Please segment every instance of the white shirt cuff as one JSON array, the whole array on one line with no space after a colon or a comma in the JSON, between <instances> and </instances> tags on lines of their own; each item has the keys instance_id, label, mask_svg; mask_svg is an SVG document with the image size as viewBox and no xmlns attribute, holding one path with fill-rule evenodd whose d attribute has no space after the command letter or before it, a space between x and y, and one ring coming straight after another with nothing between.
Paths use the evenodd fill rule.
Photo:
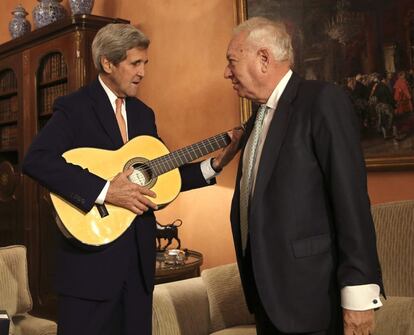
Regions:
<instances>
[{"instance_id":1,"label":"white shirt cuff","mask_svg":"<svg viewBox=\"0 0 414 335\"><path fill-rule=\"evenodd\" d=\"M211 165L211 159L213 158L208 158L210 159L207 159L202 162L201 163L200 168L201 166L201 171L207 183L209 183L209 181L219 175L220 174L215 171L214 170Z\"/></svg>"},{"instance_id":2,"label":"white shirt cuff","mask_svg":"<svg viewBox=\"0 0 414 335\"><path fill-rule=\"evenodd\" d=\"M368 310L377 308L383 306L379 297L380 293L380 289L379 285L375 284L367 284L365 285L346 286L341 289L341 303L342 307L349 310L360 311Z\"/></svg>"},{"instance_id":3,"label":"white shirt cuff","mask_svg":"<svg viewBox=\"0 0 414 335\"><path fill-rule=\"evenodd\" d=\"M104 187L97 198L95 202L95 203L100 205L104 204L105 198L106 200L106 195L109 188L110 183L111 182L107 181Z\"/></svg>"}]
</instances>

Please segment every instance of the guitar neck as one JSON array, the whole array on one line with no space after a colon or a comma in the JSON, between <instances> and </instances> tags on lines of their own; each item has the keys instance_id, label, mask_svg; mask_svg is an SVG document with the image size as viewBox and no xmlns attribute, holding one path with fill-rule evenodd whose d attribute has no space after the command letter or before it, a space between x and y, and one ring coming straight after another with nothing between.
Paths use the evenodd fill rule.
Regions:
<instances>
[{"instance_id":1,"label":"guitar neck","mask_svg":"<svg viewBox=\"0 0 414 335\"><path fill-rule=\"evenodd\" d=\"M170 153L152 160L147 163L151 169L152 173L152 177L156 177L190 162L215 151L228 145L231 141L227 133L222 133L217 135Z\"/></svg>"}]
</instances>

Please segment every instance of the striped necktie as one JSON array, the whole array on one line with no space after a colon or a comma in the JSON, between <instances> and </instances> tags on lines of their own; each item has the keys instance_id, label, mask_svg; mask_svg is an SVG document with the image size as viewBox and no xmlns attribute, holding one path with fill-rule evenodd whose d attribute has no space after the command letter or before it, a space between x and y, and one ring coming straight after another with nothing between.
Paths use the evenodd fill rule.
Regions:
<instances>
[{"instance_id":1,"label":"striped necktie","mask_svg":"<svg viewBox=\"0 0 414 335\"><path fill-rule=\"evenodd\" d=\"M264 118L269 108L264 104L259 107L251 135L251 140L247 143L244 154L247 155L246 160L247 164L243 168L242 176L240 184L240 227L243 255L245 253L248 231L249 205L253 181L252 175L255 164L257 153L257 148L263 124Z\"/></svg>"}]
</instances>

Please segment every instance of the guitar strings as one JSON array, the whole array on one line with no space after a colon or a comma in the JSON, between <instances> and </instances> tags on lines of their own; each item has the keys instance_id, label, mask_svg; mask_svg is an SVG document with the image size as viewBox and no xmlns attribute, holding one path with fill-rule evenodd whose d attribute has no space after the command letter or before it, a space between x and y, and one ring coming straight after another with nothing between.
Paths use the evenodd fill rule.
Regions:
<instances>
[{"instance_id":1,"label":"guitar strings","mask_svg":"<svg viewBox=\"0 0 414 335\"><path fill-rule=\"evenodd\" d=\"M162 156L148 163L152 167L157 170L160 168L168 169L165 171L160 171L163 173L169 170L194 160L200 157L218 149L226 145L226 138L222 136L221 141L216 137L197 143L193 146L184 148L170 154ZM181 157L187 158L187 160L182 160ZM210 145L209 149L206 144ZM204 148L206 152L203 151L203 146ZM171 155L171 158L167 157ZM180 159L180 162L177 160Z\"/></svg>"},{"instance_id":2,"label":"guitar strings","mask_svg":"<svg viewBox=\"0 0 414 335\"><path fill-rule=\"evenodd\" d=\"M223 147L229 143L228 137L227 133L223 133L196 143L190 146L182 148L173 152L156 158L143 164L143 167L139 167L137 170L150 176L152 171L156 173L155 177L167 172L207 154L219 149ZM205 154L202 150L203 146L206 151ZM190 154L194 154L195 158ZM184 156L184 160L180 158ZM181 159L179 163L177 159Z\"/></svg>"},{"instance_id":3,"label":"guitar strings","mask_svg":"<svg viewBox=\"0 0 414 335\"><path fill-rule=\"evenodd\" d=\"M141 170L147 173L152 170L158 170L163 167L168 169L165 171L155 171L159 175L173 169L177 167L177 166L172 165L172 167L168 166L172 159L176 159L178 158L173 156L178 156L180 159L182 165L200 157L202 155L208 154L213 151L208 150L206 144L209 144L212 150L216 150L223 146L227 144L225 133L216 136L197 143L192 145L188 147L183 148L176 151L154 159L150 161L145 164L145 168ZM187 157L185 156L188 155L190 160L183 160L179 157L182 156ZM198 149L200 151L200 155L198 157L195 149ZM206 153L203 152L201 148L203 145L205 149L207 149ZM213 147L214 141L218 148ZM218 138L223 142L221 143L216 139ZM191 154L191 153L195 154L194 159ZM180 167L180 164L177 160L176 162ZM169 158L170 155L174 158Z\"/></svg>"}]
</instances>

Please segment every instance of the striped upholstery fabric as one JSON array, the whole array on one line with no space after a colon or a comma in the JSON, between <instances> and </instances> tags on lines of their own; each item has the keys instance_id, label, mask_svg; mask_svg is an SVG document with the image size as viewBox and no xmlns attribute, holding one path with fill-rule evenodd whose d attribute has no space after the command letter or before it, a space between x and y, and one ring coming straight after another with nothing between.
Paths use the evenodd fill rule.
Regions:
<instances>
[{"instance_id":1,"label":"striped upholstery fabric","mask_svg":"<svg viewBox=\"0 0 414 335\"><path fill-rule=\"evenodd\" d=\"M381 264L385 289L387 296L387 300L382 300L384 305L376 313L376 320L377 326L373 335L410 335L414 334L414 201L409 201L391 202L372 206L372 213L377 234L377 242L378 252Z\"/></svg>"},{"instance_id":2,"label":"striped upholstery fabric","mask_svg":"<svg viewBox=\"0 0 414 335\"><path fill-rule=\"evenodd\" d=\"M12 319L9 335L55 335L57 331L57 327L56 323L48 320L31 316L27 313L32 309L32 300L29 289L26 255L26 247L19 245L14 245L0 248L0 310L6 310Z\"/></svg>"},{"instance_id":3,"label":"striped upholstery fabric","mask_svg":"<svg viewBox=\"0 0 414 335\"><path fill-rule=\"evenodd\" d=\"M204 270L201 275L207 289L210 311L210 332L214 332L235 326L246 325L250 325L254 324L254 316L249 313L245 300L241 284L237 263L233 263Z\"/></svg>"},{"instance_id":4,"label":"striped upholstery fabric","mask_svg":"<svg viewBox=\"0 0 414 335\"><path fill-rule=\"evenodd\" d=\"M377 234L377 246L382 268L384 284L387 296L397 296L414 297L414 201L403 201L381 204L372 206L372 212Z\"/></svg>"},{"instance_id":5,"label":"striped upholstery fabric","mask_svg":"<svg viewBox=\"0 0 414 335\"><path fill-rule=\"evenodd\" d=\"M376 328L373 335L414 335L414 297L388 297L387 300L383 301L384 305L376 313Z\"/></svg>"},{"instance_id":6,"label":"striped upholstery fabric","mask_svg":"<svg viewBox=\"0 0 414 335\"><path fill-rule=\"evenodd\" d=\"M0 248L0 281L1 285L0 294L0 309L6 310L10 316L26 313L32 309L32 301L29 289L27 273L26 250L25 246L16 246L18 245Z\"/></svg>"},{"instance_id":7,"label":"striped upholstery fabric","mask_svg":"<svg viewBox=\"0 0 414 335\"><path fill-rule=\"evenodd\" d=\"M202 278L198 277L185 280L156 285L154 290L153 311L152 321L153 325L153 335L252 335L256 334L253 318L248 312L246 307L236 264L231 264L202 271Z\"/></svg>"},{"instance_id":8,"label":"striped upholstery fabric","mask_svg":"<svg viewBox=\"0 0 414 335\"><path fill-rule=\"evenodd\" d=\"M153 314L152 319L154 335L208 335L209 320L208 301L206 289L201 278L198 277L185 280L156 285L154 290L153 303Z\"/></svg>"}]
</instances>

